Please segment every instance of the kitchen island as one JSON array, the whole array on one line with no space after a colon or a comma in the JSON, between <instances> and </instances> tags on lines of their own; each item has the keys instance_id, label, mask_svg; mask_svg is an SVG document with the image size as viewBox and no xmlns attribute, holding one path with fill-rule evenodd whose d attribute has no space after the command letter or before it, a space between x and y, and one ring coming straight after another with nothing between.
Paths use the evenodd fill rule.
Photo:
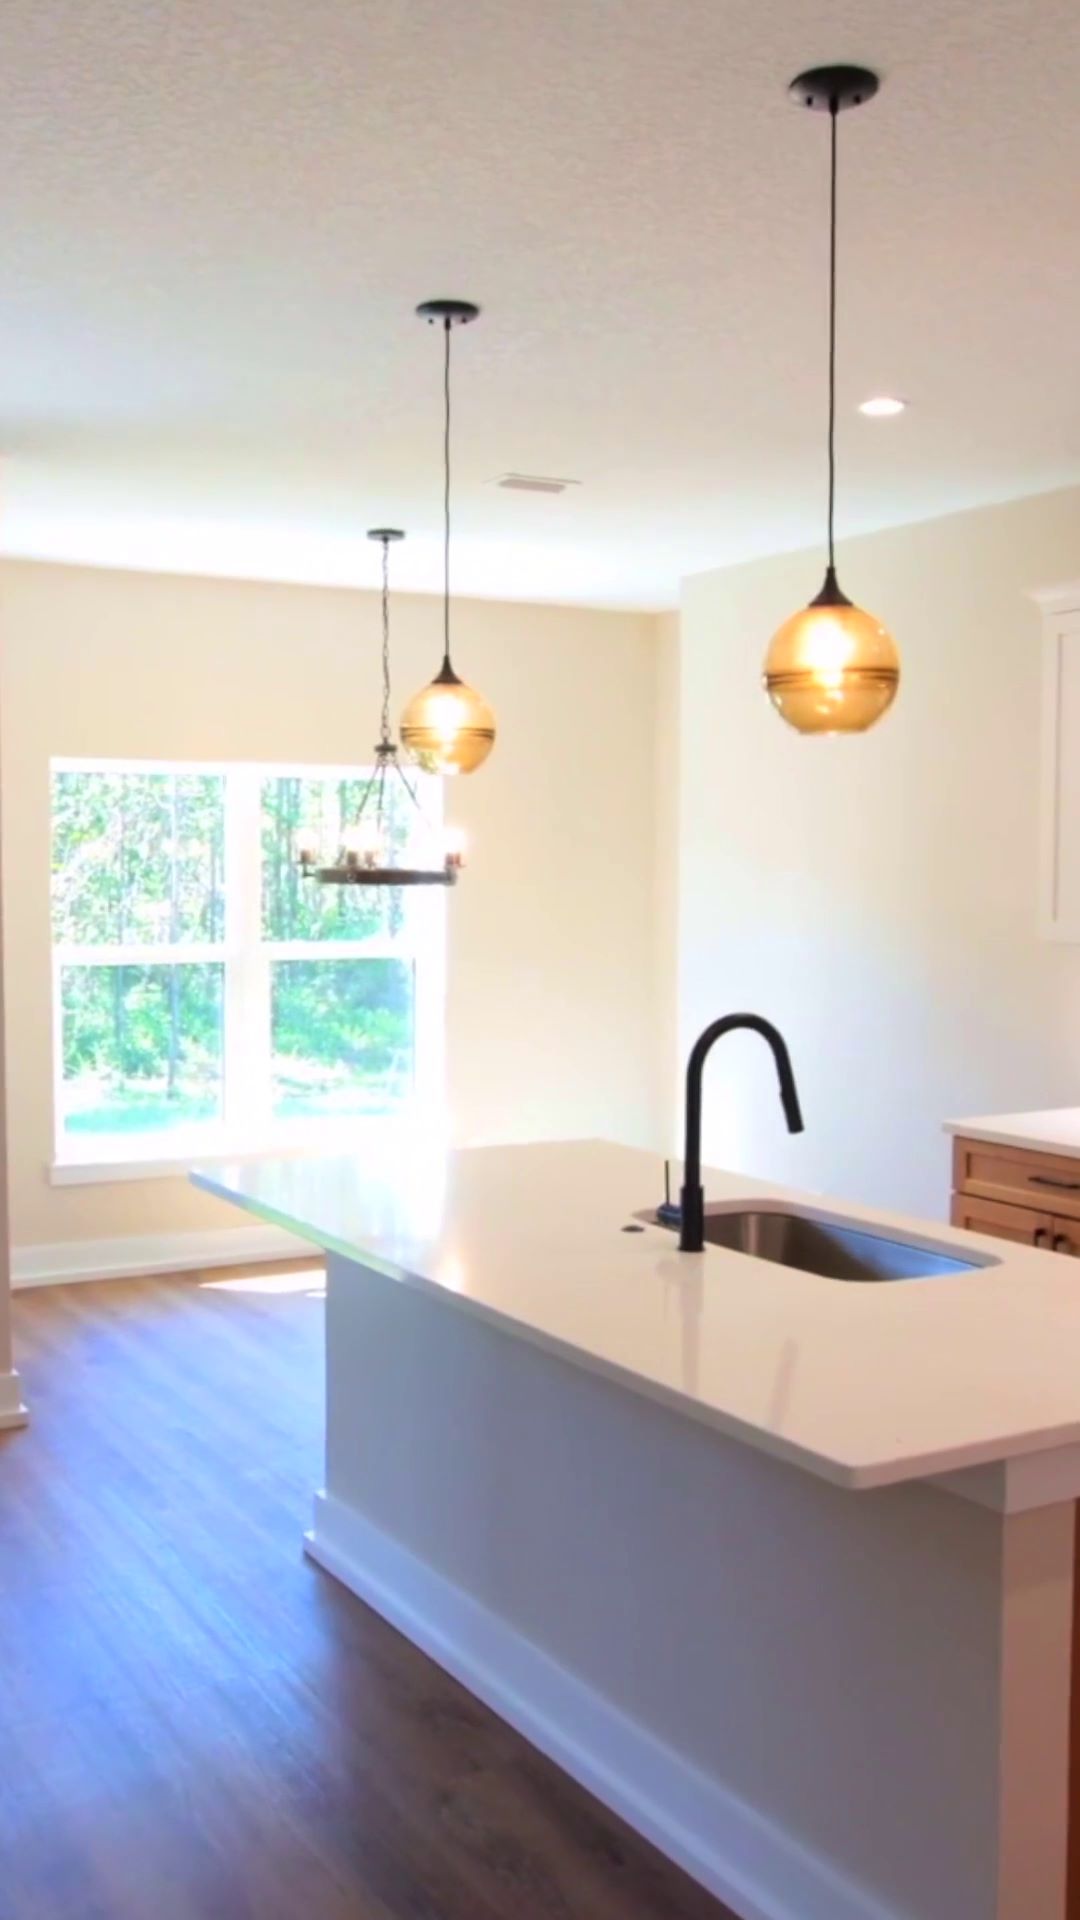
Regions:
<instances>
[{"instance_id":1,"label":"kitchen island","mask_svg":"<svg viewBox=\"0 0 1080 1920\"><path fill-rule=\"evenodd\" d=\"M845 1282L720 1248L682 1256L670 1231L646 1219L660 1180L655 1157L598 1142L443 1151L408 1138L383 1157L262 1161L197 1172L198 1184L327 1250L327 1457L307 1551L748 1920L1074 1920L1067 1874L1076 1506L1080 1490L1080 1285L1053 1255L710 1173L710 1207L794 1205L972 1261L968 1270L886 1284Z\"/></svg>"}]
</instances>

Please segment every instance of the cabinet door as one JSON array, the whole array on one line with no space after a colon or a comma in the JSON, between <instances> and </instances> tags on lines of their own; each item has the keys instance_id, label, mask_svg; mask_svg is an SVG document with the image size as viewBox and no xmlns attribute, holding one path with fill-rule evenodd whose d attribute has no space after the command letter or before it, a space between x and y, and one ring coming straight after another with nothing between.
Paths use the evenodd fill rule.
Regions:
<instances>
[{"instance_id":1,"label":"cabinet door","mask_svg":"<svg viewBox=\"0 0 1080 1920\"><path fill-rule=\"evenodd\" d=\"M1077 1220L1064 1217L1054 1217L1053 1224L1052 1250L1067 1256L1080 1257L1080 1224Z\"/></svg>"},{"instance_id":2,"label":"cabinet door","mask_svg":"<svg viewBox=\"0 0 1080 1920\"><path fill-rule=\"evenodd\" d=\"M1076 1251L1080 1252L1080 1228L1076 1222L1057 1220L1050 1214L1018 1206L1004 1204L961 1193L953 1193L951 1220L953 1225L970 1231L1049 1249L1053 1247L1055 1232L1075 1238Z\"/></svg>"},{"instance_id":3,"label":"cabinet door","mask_svg":"<svg viewBox=\"0 0 1080 1920\"><path fill-rule=\"evenodd\" d=\"M953 1186L957 1192L994 1202L1080 1217L1080 1159L962 1138L954 1140Z\"/></svg>"}]
</instances>

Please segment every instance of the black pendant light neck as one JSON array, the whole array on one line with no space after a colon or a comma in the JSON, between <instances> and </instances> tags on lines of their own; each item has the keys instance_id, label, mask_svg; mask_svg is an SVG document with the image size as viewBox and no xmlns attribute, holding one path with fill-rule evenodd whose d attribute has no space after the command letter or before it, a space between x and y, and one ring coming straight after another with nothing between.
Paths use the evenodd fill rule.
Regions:
<instances>
[{"instance_id":1,"label":"black pendant light neck","mask_svg":"<svg viewBox=\"0 0 1080 1920\"><path fill-rule=\"evenodd\" d=\"M813 606L852 606L852 602L839 586L834 566L831 562L827 567L824 582L818 594L809 604Z\"/></svg>"}]
</instances>

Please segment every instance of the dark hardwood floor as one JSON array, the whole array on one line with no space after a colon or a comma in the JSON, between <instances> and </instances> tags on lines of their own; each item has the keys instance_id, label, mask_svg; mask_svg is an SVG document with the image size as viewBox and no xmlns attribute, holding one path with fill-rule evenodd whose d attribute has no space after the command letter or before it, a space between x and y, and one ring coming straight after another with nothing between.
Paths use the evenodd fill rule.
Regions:
<instances>
[{"instance_id":1,"label":"dark hardwood floor","mask_svg":"<svg viewBox=\"0 0 1080 1920\"><path fill-rule=\"evenodd\" d=\"M723 1910L300 1553L310 1494L321 1478L321 1272L268 1272L42 1289L15 1297L17 1359L25 1377L33 1424L0 1442L0 1912L5 1920L724 1920Z\"/></svg>"}]
</instances>

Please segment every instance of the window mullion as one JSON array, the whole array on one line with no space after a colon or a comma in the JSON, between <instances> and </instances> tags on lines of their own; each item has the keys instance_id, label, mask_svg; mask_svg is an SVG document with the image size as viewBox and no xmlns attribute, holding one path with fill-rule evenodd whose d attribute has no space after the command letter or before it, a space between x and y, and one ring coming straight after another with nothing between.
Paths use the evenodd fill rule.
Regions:
<instances>
[{"instance_id":1,"label":"window mullion","mask_svg":"<svg viewBox=\"0 0 1080 1920\"><path fill-rule=\"evenodd\" d=\"M446 958L447 924L446 897L441 888L418 888L405 891L404 959L411 959L413 970L414 1063L413 1094L419 1108L431 1114L442 1110L446 1097ZM437 830L442 827L444 796L442 783L425 776L420 790L426 815Z\"/></svg>"}]
</instances>

